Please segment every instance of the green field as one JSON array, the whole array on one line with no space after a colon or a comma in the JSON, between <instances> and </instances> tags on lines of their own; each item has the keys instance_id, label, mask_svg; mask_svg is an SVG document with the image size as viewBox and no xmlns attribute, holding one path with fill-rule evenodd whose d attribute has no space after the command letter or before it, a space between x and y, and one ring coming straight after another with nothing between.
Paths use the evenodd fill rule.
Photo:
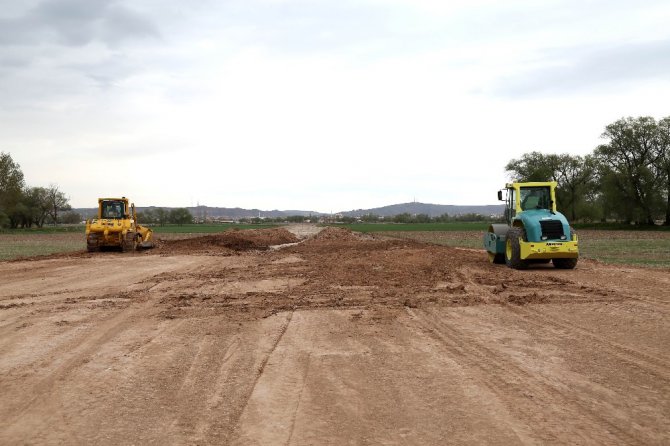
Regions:
<instances>
[{"instance_id":1,"label":"green field","mask_svg":"<svg viewBox=\"0 0 670 446\"><path fill-rule=\"evenodd\" d=\"M643 238L635 237L636 233L628 233L634 237L616 239L603 236L607 232L597 231L581 231L585 234L580 237L580 252L583 257L595 259L604 263L615 264L625 264L649 267L664 268L670 268L670 234L666 233L666 237L650 238Z\"/></svg>"},{"instance_id":2,"label":"green field","mask_svg":"<svg viewBox=\"0 0 670 446\"><path fill-rule=\"evenodd\" d=\"M46 255L56 253L78 251L85 248L83 233L63 232L26 232L22 232L9 234L5 233L0 234L0 260L9 260L22 257L29 257Z\"/></svg>"},{"instance_id":3,"label":"green field","mask_svg":"<svg viewBox=\"0 0 670 446\"><path fill-rule=\"evenodd\" d=\"M670 226L657 225L653 226L646 226L617 223L576 223L571 225L573 227L577 230L589 229L590 230L602 230L625 231L631 231L635 232L640 231L649 231L670 232Z\"/></svg>"},{"instance_id":4,"label":"green field","mask_svg":"<svg viewBox=\"0 0 670 446\"><path fill-rule=\"evenodd\" d=\"M448 223L367 223L345 224L334 224L328 226L343 227L354 231L366 233L373 232L398 232L435 231L486 231L490 223L476 222L452 222Z\"/></svg>"},{"instance_id":5,"label":"green field","mask_svg":"<svg viewBox=\"0 0 670 446\"><path fill-rule=\"evenodd\" d=\"M0 235L4 234L13 235L47 234L77 233L83 233L85 229L85 225L60 225L58 226L45 226L41 228L33 227L35 228L9 229L0 229Z\"/></svg>"}]
</instances>

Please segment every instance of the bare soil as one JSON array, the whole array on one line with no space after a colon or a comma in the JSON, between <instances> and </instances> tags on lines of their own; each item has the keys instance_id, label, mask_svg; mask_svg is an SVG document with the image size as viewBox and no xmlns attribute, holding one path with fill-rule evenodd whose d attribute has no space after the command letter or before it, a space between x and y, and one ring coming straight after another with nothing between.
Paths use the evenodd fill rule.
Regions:
<instances>
[{"instance_id":1,"label":"bare soil","mask_svg":"<svg viewBox=\"0 0 670 446\"><path fill-rule=\"evenodd\" d=\"M138 253L76 253L0 263L0 444L330 444L335 445L420 444L670 444L670 271L605 265L583 260L574 271L557 270L546 264L522 272L487 263L485 252L352 233L345 230L302 225L291 228L228 233L185 240L165 240L154 250Z\"/></svg>"}]
</instances>

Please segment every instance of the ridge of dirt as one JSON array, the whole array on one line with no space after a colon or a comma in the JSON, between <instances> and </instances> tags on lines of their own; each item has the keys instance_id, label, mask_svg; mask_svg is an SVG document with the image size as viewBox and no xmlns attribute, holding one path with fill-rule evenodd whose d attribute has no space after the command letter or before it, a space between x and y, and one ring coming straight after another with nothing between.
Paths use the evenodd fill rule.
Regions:
<instances>
[{"instance_id":1,"label":"ridge of dirt","mask_svg":"<svg viewBox=\"0 0 670 446\"><path fill-rule=\"evenodd\" d=\"M294 243L300 241L294 234L283 228L272 228L268 229L251 229L245 230L233 229L217 234L177 240L159 240L156 247L155 251L160 254L204 254L233 255L237 252L255 250L268 250L270 246Z\"/></svg>"},{"instance_id":2,"label":"ridge of dirt","mask_svg":"<svg viewBox=\"0 0 670 446\"><path fill-rule=\"evenodd\" d=\"M281 311L300 309L374 309L382 319L393 319L403 308L444 307L461 307L485 305L523 305L569 302L617 301L623 298L612 290L581 284L571 275L547 265L536 268L539 272L517 271L489 263L481 252L406 240L358 235L342 228L327 228L302 242L274 251L255 251L253 264L247 264L253 257L238 258L239 267L208 268L193 272L170 272L150 279L160 281L165 290L161 302L165 307L162 315L169 319L198 314L216 314L249 319L263 318ZM197 248L204 239L194 244L186 244L185 249Z\"/></svg>"}]
</instances>

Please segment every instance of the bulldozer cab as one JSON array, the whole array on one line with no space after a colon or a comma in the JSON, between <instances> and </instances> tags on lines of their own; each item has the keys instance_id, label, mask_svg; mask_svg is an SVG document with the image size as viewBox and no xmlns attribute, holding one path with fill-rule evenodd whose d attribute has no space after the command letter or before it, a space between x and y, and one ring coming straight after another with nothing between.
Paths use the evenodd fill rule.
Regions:
<instances>
[{"instance_id":1,"label":"bulldozer cab","mask_svg":"<svg viewBox=\"0 0 670 446\"><path fill-rule=\"evenodd\" d=\"M124 218L126 214L126 203L120 200L103 200L100 204L100 218L105 219L115 219Z\"/></svg>"}]
</instances>

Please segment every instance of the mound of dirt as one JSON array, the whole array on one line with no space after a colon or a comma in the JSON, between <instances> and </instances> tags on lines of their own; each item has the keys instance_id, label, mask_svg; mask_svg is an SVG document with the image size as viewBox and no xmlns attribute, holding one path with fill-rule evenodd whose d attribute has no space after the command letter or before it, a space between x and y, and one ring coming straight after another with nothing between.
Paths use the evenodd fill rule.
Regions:
<instances>
[{"instance_id":1,"label":"mound of dirt","mask_svg":"<svg viewBox=\"0 0 670 446\"><path fill-rule=\"evenodd\" d=\"M161 253L177 253L181 254L198 253L204 253L222 255L231 255L237 252L255 250L266 250L275 245L298 242L299 240L294 234L283 228L273 228L271 229L245 230L235 229L218 234L178 240L162 240L159 244L158 248Z\"/></svg>"},{"instance_id":2,"label":"mound of dirt","mask_svg":"<svg viewBox=\"0 0 670 446\"><path fill-rule=\"evenodd\" d=\"M326 227L312 238L312 240L317 241L336 241L343 242L358 241L362 238L360 235L356 234L350 230L345 228Z\"/></svg>"},{"instance_id":3,"label":"mound of dirt","mask_svg":"<svg viewBox=\"0 0 670 446\"><path fill-rule=\"evenodd\" d=\"M400 247L417 246L422 244L411 240L396 240L377 235L356 233L346 228L326 227L318 233L292 249L296 252L302 252L310 254L325 254L329 255L342 252L359 253L354 256L366 256L369 252L384 251Z\"/></svg>"}]
</instances>

